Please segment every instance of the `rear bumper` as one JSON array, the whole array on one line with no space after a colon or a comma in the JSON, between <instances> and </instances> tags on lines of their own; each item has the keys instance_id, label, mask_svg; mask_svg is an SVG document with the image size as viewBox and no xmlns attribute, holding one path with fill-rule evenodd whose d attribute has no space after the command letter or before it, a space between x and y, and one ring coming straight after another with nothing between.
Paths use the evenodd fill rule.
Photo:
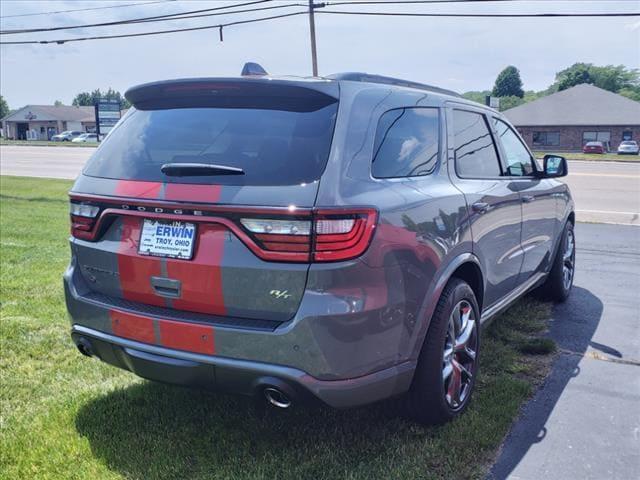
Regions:
<instances>
[{"instance_id":1,"label":"rear bumper","mask_svg":"<svg viewBox=\"0 0 640 480\"><path fill-rule=\"evenodd\" d=\"M285 366L181 351L135 341L76 324L73 324L71 334L74 342L88 344L93 355L110 364L130 371L144 378L157 381L250 396L260 395L265 387L276 387L284 392L295 402L307 403L317 400L336 408L347 408L371 403L403 393L409 388L415 367L415 362L406 362L361 377L338 380L320 380L300 370Z\"/></svg>"}]
</instances>

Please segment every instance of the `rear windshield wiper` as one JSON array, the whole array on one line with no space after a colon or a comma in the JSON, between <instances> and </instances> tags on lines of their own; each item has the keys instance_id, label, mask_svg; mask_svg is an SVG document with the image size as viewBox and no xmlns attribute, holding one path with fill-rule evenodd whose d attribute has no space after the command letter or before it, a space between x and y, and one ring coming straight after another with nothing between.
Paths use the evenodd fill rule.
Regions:
<instances>
[{"instance_id":1,"label":"rear windshield wiper","mask_svg":"<svg viewBox=\"0 0 640 480\"><path fill-rule=\"evenodd\" d=\"M168 176L175 176L179 177L184 176L204 176L227 175L244 175L245 173L243 169L235 167L202 163L168 163L161 166L161 172Z\"/></svg>"}]
</instances>

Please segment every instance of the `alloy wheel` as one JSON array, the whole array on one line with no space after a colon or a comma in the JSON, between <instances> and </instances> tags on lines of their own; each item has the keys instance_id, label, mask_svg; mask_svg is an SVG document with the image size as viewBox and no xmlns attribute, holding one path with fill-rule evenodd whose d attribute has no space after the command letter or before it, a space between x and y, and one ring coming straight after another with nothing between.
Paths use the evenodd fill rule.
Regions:
<instances>
[{"instance_id":1,"label":"alloy wheel","mask_svg":"<svg viewBox=\"0 0 640 480\"><path fill-rule=\"evenodd\" d=\"M445 399L450 408L456 410L462 408L470 393L476 368L478 343L478 329L474 311L469 301L461 300L456 306L450 315L443 353L443 361L442 376L444 384Z\"/></svg>"},{"instance_id":2,"label":"alloy wheel","mask_svg":"<svg viewBox=\"0 0 640 480\"><path fill-rule=\"evenodd\" d=\"M565 290L570 290L572 283L574 274L575 262L575 241L573 231L568 228L563 253L563 286Z\"/></svg>"}]
</instances>

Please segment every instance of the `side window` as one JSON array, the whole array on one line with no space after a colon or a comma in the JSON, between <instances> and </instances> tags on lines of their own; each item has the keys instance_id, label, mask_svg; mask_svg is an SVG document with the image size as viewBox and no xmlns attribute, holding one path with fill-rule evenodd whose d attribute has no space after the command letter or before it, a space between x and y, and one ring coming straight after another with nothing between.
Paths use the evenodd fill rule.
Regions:
<instances>
[{"instance_id":1,"label":"side window","mask_svg":"<svg viewBox=\"0 0 640 480\"><path fill-rule=\"evenodd\" d=\"M454 110L453 115L454 133L455 165L457 174L462 177L479 178L498 177L502 174L494 142L486 121L484 115L468 111Z\"/></svg>"},{"instance_id":2,"label":"side window","mask_svg":"<svg viewBox=\"0 0 640 480\"><path fill-rule=\"evenodd\" d=\"M377 178L388 178L422 176L432 173L437 165L439 137L439 119L438 108L402 108L388 111L382 115L378 123L374 145L374 154L372 162L372 175Z\"/></svg>"},{"instance_id":3,"label":"side window","mask_svg":"<svg viewBox=\"0 0 640 480\"><path fill-rule=\"evenodd\" d=\"M506 156L505 161L507 168L506 175L513 176L525 176L533 174L533 160L528 150L509 126L504 122L494 117L494 122L498 137L502 145Z\"/></svg>"}]
</instances>

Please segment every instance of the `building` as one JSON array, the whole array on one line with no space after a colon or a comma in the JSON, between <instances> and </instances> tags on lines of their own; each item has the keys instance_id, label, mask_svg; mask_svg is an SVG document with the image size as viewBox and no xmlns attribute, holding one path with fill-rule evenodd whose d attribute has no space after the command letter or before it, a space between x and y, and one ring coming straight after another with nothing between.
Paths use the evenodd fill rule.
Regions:
<instances>
[{"instance_id":1,"label":"building","mask_svg":"<svg viewBox=\"0 0 640 480\"><path fill-rule=\"evenodd\" d=\"M77 106L28 105L2 118L2 129L4 137L10 139L33 140L49 140L54 135L67 130L76 130L86 132L95 132L96 128L94 106Z\"/></svg>"},{"instance_id":2,"label":"building","mask_svg":"<svg viewBox=\"0 0 640 480\"><path fill-rule=\"evenodd\" d=\"M615 151L622 140L635 140L640 142L640 103L617 94L599 88L589 84L581 84L503 112L519 131L531 149L538 151L581 151L584 144L590 141L602 141L609 150Z\"/></svg>"}]
</instances>

